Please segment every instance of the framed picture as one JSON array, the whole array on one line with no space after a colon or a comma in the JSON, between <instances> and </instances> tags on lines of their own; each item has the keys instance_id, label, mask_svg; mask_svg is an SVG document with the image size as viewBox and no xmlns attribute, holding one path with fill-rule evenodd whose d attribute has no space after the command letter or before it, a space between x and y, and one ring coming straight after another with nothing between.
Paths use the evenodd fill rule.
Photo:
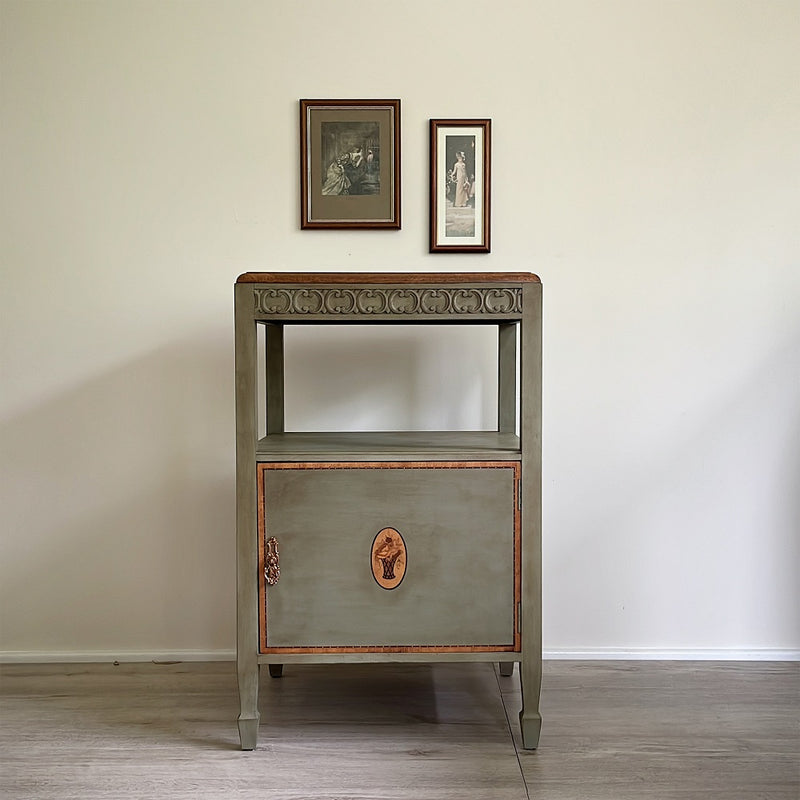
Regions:
<instances>
[{"instance_id":1,"label":"framed picture","mask_svg":"<svg viewBox=\"0 0 800 800\"><path fill-rule=\"evenodd\" d=\"M490 171L491 119L460 120L452 119L430 119L430 133L431 188L430 193L430 252L467 252L490 253Z\"/></svg>"},{"instance_id":2,"label":"framed picture","mask_svg":"<svg viewBox=\"0 0 800 800\"><path fill-rule=\"evenodd\" d=\"M400 229L400 100L318 100L302 99L300 104L301 196L301 228L375 228Z\"/></svg>"}]
</instances>

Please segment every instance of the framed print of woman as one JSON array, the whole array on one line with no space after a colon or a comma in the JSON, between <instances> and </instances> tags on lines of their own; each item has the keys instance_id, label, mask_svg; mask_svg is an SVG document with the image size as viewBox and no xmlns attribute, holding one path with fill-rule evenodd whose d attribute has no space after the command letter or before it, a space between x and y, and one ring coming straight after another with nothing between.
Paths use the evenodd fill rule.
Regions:
<instances>
[{"instance_id":1,"label":"framed print of woman","mask_svg":"<svg viewBox=\"0 0 800 800\"><path fill-rule=\"evenodd\" d=\"M490 148L490 120L431 120L431 211L430 252L489 252L490 246L489 206Z\"/></svg>"}]
</instances>

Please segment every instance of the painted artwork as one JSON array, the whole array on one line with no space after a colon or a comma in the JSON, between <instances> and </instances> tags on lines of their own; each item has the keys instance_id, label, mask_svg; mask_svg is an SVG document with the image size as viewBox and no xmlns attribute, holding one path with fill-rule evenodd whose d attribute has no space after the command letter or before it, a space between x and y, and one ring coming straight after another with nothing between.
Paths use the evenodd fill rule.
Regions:
<instances>
[{"instance_id":1,"label":"painted artwork","mask_svg":"<svg viewBox=\"0 0 800 800\"><path fill-rule=\"evenodd\" d=\"M445 140L446 160L444 166L447 175L442 176L446 186L446 194L445 237L473 237L475 233L475 135L446 135Z\"/></svg>"},{"instance_id":2,"label":"painted artwork","mask_svg":"<svg viewBox=\"0 0 800 800\"><path fill-rule=\"evenodd\" d=\"M373 228L400 229L400 100L300 100L301 192L301 228Z\"/></svg>"},{"instance_id":3,"label":"painted artwork","mask_svg":"<svg viewBox=\"0 0 800 800\"><path fill-rule=\"evenodd\" d=\"M321 190L323 195L329 196L334 195L350 196L365 195L376 195L380 193L380 127L377 121L363 122L321 122L321 148L323 163L327 165L324 173L321 177L322 185Z\"/></svg>"}]
</instances>

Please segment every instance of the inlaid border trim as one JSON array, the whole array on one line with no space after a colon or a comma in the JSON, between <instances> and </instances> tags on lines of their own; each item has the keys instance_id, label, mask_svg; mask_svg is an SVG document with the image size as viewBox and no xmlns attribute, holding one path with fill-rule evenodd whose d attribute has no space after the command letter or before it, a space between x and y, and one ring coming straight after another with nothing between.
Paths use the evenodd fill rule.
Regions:
<instances>
[{"instance_id":1,"label":"inlaid border trim","mask_svg":"<svg viewBox=\"0 0 800 800\"><path fill-rule=\"evenodd\" d=\"M521 652L521 621L519 617L521 601L521 529L520 494L521 462L498 461L486 462L439 461L415 462L338 462L258 462L257 467L257 485L259 604L259 655L347 653L420 653ZM514 475L513 496L513 554L514 632L513 643L478 645L408 645L269 647L267 643L267 595L264 577L266 529L264 479L267 470L284 469L294 470L339 469L511 469Z\"/></svg>"}]
</instances>

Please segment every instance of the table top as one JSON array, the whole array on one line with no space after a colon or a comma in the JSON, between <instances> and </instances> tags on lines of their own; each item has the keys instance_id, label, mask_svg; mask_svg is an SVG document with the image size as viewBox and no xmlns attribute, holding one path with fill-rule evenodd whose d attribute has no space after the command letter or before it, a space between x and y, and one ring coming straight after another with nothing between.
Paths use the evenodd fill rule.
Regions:
<instances>
[{"instance_id":1,"label":"table top","mask_svg":"<svg viewBox=\"0 0 800 800\"><path fill-rule=\"evenodd\" d=\"M504 284L529 282L540 283L540 279L537 275L527 272L443 272L395 273L391 272L369 273L335 272L248 272L239 276L236 282L245 284L250 283L301 284L393 284L500 283Z\"/></svg>"}]
</instances>

